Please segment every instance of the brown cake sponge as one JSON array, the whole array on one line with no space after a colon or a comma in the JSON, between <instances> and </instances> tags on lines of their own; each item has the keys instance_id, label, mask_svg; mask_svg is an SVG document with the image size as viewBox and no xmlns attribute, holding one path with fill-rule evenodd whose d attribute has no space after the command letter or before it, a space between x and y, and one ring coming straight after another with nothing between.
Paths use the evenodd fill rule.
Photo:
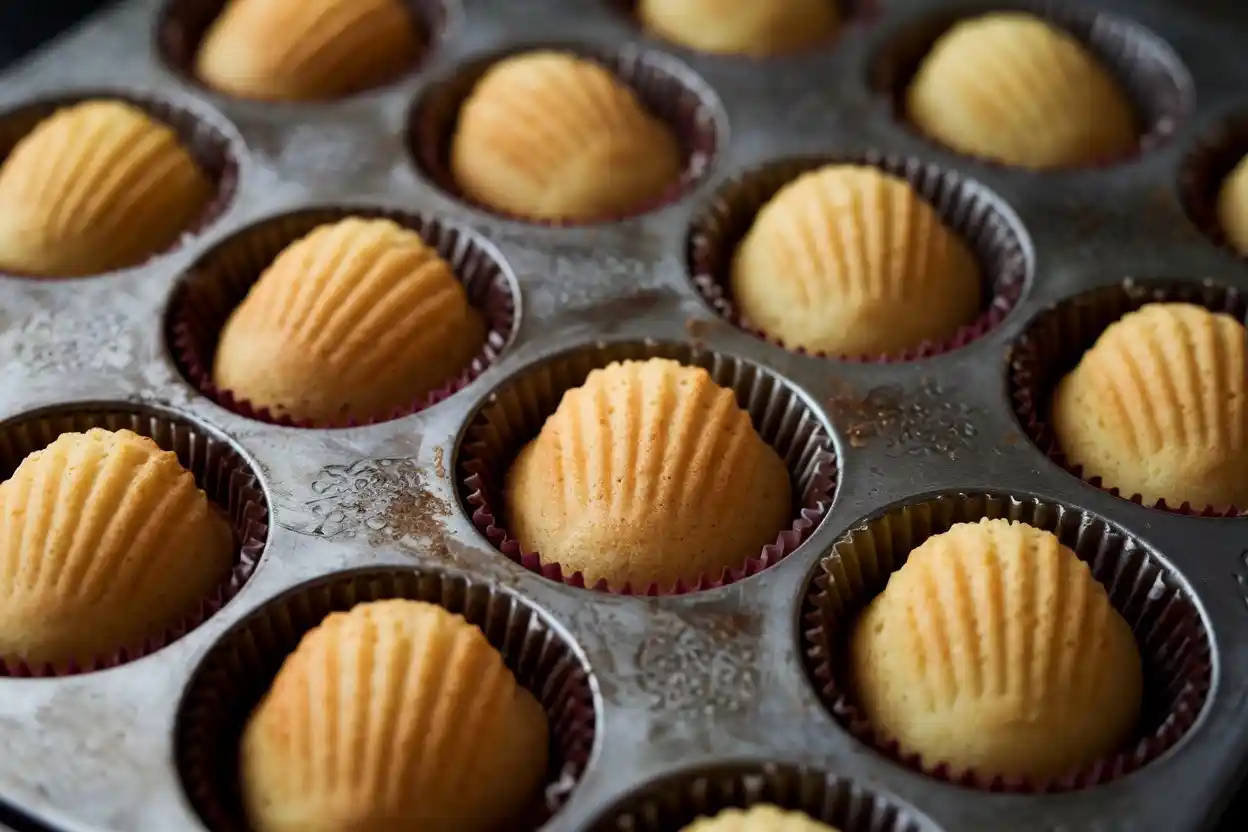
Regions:
<instances>
[{"instance_id":1,"label":"brown cake sponge","mask_svg":"<svg viewBox=\"0 0 1248 832\"><path fill-rule=\"evenodd\" d=\"M638 0L637 14L643 25L657 35L690 48L710 53L764 56L794 52L813 46L835 34L840 24L837 0L786 0L782 2L743 2L739 0Z\"/></svg>"},{"instance_id":2,"label":"brown cake sponge","mask_svg":"<svg viewBox=\"0 0 1248 832\"><path fill-rule=\"evenodd\" d=\"M1216 209L1218 221L1229 244L1241 255L1248 256L1248 156L1244 156L1236 165L1221 185L1218 196Z\"/></svg>"},{"instance_id":3,"label":"brown cake sponge","mask_svg":"<svg viewBox=\"0 0 1248 832\"><path fill-rule=\"evenodd\" d=\"M680 832L840 832L836 829L814 820L800 812L783 810L775 806L764 804L758 804L747 809L730 808L723 811L712 817L702 818L683 828Z\"/></svg>"}]
</instances>

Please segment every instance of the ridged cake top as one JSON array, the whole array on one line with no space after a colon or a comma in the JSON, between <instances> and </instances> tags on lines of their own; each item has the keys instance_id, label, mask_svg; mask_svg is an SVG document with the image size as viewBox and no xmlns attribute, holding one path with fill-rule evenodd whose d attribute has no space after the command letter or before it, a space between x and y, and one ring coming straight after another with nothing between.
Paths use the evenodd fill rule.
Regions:
<instances>
[{"instance_id":1,"label":"ridged cake top","mask_svg":"<svg viewBox=\"0 0 1248 832\"><path fill-rule=\"evenodd\" d=\"M1126 497L1140 494L1147 503L1162 499L1176 507L1186 500L1198 508L1248 505L1248 334L1242 324L1229 315L1182 303L1150 303L1112 323L1058 386L1053 399L1052 422L1058 444L1070 462L1082 466L1085 478L1101 477L1105 486L1118 488Z\"/></svg>"},{"instance_id":2,"label":"ridged cake top","mask_svg":"<svg viewBox=\"0 0 1248 832\"><path fill-rule=\"evenodd\" d=\"M664 38L691 48L712 53L763 56L797 51L814 45L834 35L840 23L837 3L829 0L788 0L784 2L742 2L738 0L639 0L636 13L645 27Z\"/></svg>"},{"instance_id":3,"label":"ridged cake top","mask_svg":"<svg viewBox=\"0 0 1248 832\"><path fill-rule=\"evenodd\" d=\"M231 0L206 33L196 57L196 75L210 87L244 98L294 101L324 99L350 94L393 79L414 63L419 56L420 42L417 22L401 0Z\"/></svg>"},{"instance_id":4,"label":"ridged cake top","mask_svg":"<svg viewBox=\"0 0 1248 832\"><path fill-rule=\"evenodd\" d=\"M991 13L959 22L940 37L921 64L907 92L907 117L926 134L959 152L1026 168L1041 169L1097 163L1132 152L1138 139L1138 127L1132 104L1112 77L1074 36L1032 14L1011 11Z\"/></svg>"},{"instance_id":5,"label":"ridged cake top","mask_svg":"<svg viewBox=\"0 0 1248 832\"><path fill-rule=\"evenodd\" d=\"M209 203L213 187L170 127L148 116L143 110L118 100L93 100L58 109L18 143L0 168L0 269L44 277L82 276L135 265L173 244Z\"/></svg>"},{"instance_id":6,"label":"ridged cake top","mask_svg":"<svg viewBox=\"0 0 1248 832\"><path fill-rule=\"evenodd\" d=\"M943 224L937 212L904 180L870 166L830 165L804 174L783 187L761 210L735 252L732 268L732 291L740 311L749 323L790 346L817 352L853 355L892 353L950 337L978 316L982 294L978 264L967 245Z\"/></svg>"},{"instance_id":7,"label":"ridged cake top","mask_svg":"<svg viewBox=\"0 0 1248 832\"><path fill-rule=\"evenodd\" d=\"M83 667L122 648L133 648L193 613L228 576L235 551L232 532L226 519L215 509L173 452L163 451L150 439L127 430L92 429L84 433L64 433L44 449L31 453L0 487L0 658L62 668L72 661Z\"/></svg>"},{"instance_id":8,"label":"ridged cake top","mask_svg":"<svg viewBox=\"0 0 1248 832\"><path fill-rule=\"evenodd\" d=\"M633 90L598 63L561 52L535 51L507 58L490 67L461 107L451 149L451 170L459 186L468 197L493 208L516 215L540 220L590 220L628 212L657 197L679 181L683 163L681 147L670 127L648 112Z\"/></svg>"},{"instance_id":9,"label":"ridged cake top","mask_svg":"<svg viewBox=\"0 0 1248 832\"><path fill-rule=\"evenodd\" d=\"M650 360L617 362L590 372L582 386L567 391L536 439L523 448L507 476L505 505L508 526L526 551L537 551L545 562L560 563L566 576L581 571L588 586L604 578L612 588L639 590L654 584L667 591L678 581L694 582L705 574L717 579L726 568L740 568L789 526L790 484L787 468L774 449L759 436L733 392L716 384L705 369L656 358Z\"/></svg>"},{"instance_id":10,"label":"ridged cake top","mask_svg":"<svg viewBox=\"0 0 1248 832\"><path fill-rule=\"evenodd\" d=\"M918 545L857 622L851 640L852 685L860 706L880 735L897 740L905 753L919 753L927 764L949 763L955 775L970 770L987 779L997 776L1043 779L1061 776L1114 752L1128 739L1138 719L1143 685L1141 661L1131 630L1111 604L1105 589L1090 573L1088 566L1049 532L1018 522L984 519L976 523L960 523Z\"/></svg>"},{"instance_id":11,"label":"ridged cake top","mask_svg":"<svg viewBox=\"0 0 1248 832\"><path fill-rule=\"evenodd\" d=\"M759 804L746 809L727 809L710 818L701 818L684 828L681 832L839 832L834 828L816 821L801 812L783 810L773 805Z\"/></svg>"},{"instance_id":12,"label":"ridged cake top","mask_svg":"<svg viewBox=\"0 0 1248 832\"><path fill-rule=\"evenodd\" d=\"M283 250L260 277L223 327L213 369L214 384L280 415L320 423L382 418L450 382L468 367L485 340L485 325L447 263L416 233L390 220L351 217L318 227Z\"/></svg>"},{"instance_id":13,"label":"ridged cake top","mask_svg":"<svg viewBox=\"0 0 1248 832\"><path fill-rule=\"evenodd\" d=\"M531 693L521 687L479 629L441 607L423 602L395 599L360 604L343 613L332 613L306 635L282 666L272 686L250 718L241 741L241 781L243 800L251 827L258 832L390 832L435 829L447 832L504 832L518 827L546 776L548 732L544 711Z\"/></svg>"}]
</instances>

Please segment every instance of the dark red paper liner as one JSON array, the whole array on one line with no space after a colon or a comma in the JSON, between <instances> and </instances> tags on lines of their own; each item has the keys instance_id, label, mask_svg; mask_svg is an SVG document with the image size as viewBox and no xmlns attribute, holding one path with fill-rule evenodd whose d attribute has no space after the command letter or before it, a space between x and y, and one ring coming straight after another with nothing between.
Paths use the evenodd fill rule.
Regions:
<instances>
[{"instance_id":1,"label":"dark red paper liner","mask_svg":"<svg viewBox=\"0 0 1248 832\"><path fill-rule=\"evenodd\" d=\"M53 97L41 98L9 110L0 116L0 165L8 157L20 140L33 131L37 125L60 109L93 100L115 100L138 107L150 117L174 130L179 140L212 184L214 192L197 217L172 244L151 254L144 260L116 269L112 273L138 267L182 247L187 240L203 231L222 215L232 202L237 185L242 142L232 127L217 114L172 103L151 93L128 90L124 92L106 89L85 89ZM64 280L81 279L100 275L85 275L69 277L35 275L16 272L0 272L5 276L44 280Z\"/></svg>"},{"instance_id":2,"label":"dark red paper liner","mask_svg":"<svg viewBox=\"0 0 1248 832\"><path fill-rule=\"evenodd\" d=\"M422 94L410 111L407 135L408 148L418 168L439 188L473 208L513 220L546 227L580 226L618 221L654 211L676 200L704 177L722 141L723 115L712 89L687 67L667 55L630 45L615 52L603 52L579 45L555 44L514 49L474 60ZM462 105L487 70L500 61L516 55L547 50L563 52L601 64L635 92L642 104L675 132L684 154L684 165L680 178L658 197L640 204L630 211L586 220L545 220L509 213L469 198L460 190L450 169L450 148Z\"/></svg>"},{"instance_id":3,"label":"dark red paper liner","mask_svg":"<svg viewBox=\"0 0 1248 832\"><path fill-rule=\"evenodd\" d=\"M1196 227L1214 243L1242 258L1246 255L1235 250L1227 238L1218 216L1217 207L1221 189L1226 179L1248 152L1248 111L1240 111L1223 121L1201 138L1188 153L1180 172L1180 193L1189 217Z\"/></svg>"},{"instance_id":4,"label":"dark red paper liner","mask_svg":"<svg viewBox=\"0 0 1248 832\"><path fill-rule=\"evenodd\" d=\"M695 345L650 341L593 344L577 348L528 367L502 384L470 418L456 452L456 474L460 501L476 526L499 551L528 570L571 586L624 595L677 595L718 587L745 579L777 563L798 548L822 521L834 497L837 475L836 455L829 430L797 390L770 370L736 357L717 353ZM779 531L776 541L738 567L700 576L696 581L668 589L657 586L609 588L605 579L588 588L580 571L566 576L558 563L544 563L537 552L525 552L503 525L502 486L508 469L525 442L537 436L547 417L554 413L564 392L582 384L590 371L616 361L647 359L660 356L707 369L715 382L734 391L742 408L749 412L757 432L775 449L789 468L795 501L792 525Z\"/></svg>"},{"instance_id":5,"label":"dark red paper liner","mask_svg":"<svg viewBox=\"0 0 1248 832\"><path fill-rule=\"evenodd\" d=\"M836 6L840 15L840 25L828 36L801 48L763 55L707 52L667 38L644 27L637 15L637 0L606 0L610 7L633 22L642 32L668 45L694 53L704 58L759 63L812 54L832 48L846 33L847 29L854 24L868 24L874 22L881 14L881 0L828 0L829 3Z\"/></svg>"},{"instance_id":6,"label":"dark red paper liner","mask_svg":"<svg viewBox=\"0 0 1248 832\"><path fill-rule=\"evenodd\" d=\"M1038 448L1068 472L1109 493L1143 506L1142 494L1125 495L1115 487L1107 487L1099 477L1085 478L1082 468L1065 458L1047 421L1051 395L1058 382L1075 367L1080 359L1108 326L1130 312L1152 302L1184 302L1203 306L1214 312L1227 312L1240 321L1248 321L1248 299L1237 289L1216 284L1211 281L1195 282L1126 279L1120 283L1092 290L1068 299L1040 313L1013 345L1009 361L1011 397L1019 423ZM1146 507L1158 510L1205 517L1235 517L1241 515L1242 507L1216 508L1212 506L1194 507L1186 502L1176 507L1160 500Z\"/></svg>"},{"instance_id":7,"label":"dark red paper liner","mask_svg":"<svg viewBox=\"0 0 1248 832\"><path fill-rule=\"evenodd\" d=\"M518 323L518 289L500 255L472 232L430 216L370 207L324 207L307 209L262 220L218 244L191 267L175 289L166 313L165 335L173 358L184 378L212 401L246 418L289 427L310 428L349 427L379 423L415 413L444 400L468 385L494 363L509 343ZM319 226L349 217L388 218L418 233L448 263L465 288L470 302L484 317L488 330L483 348L462 371L439 387L382 417L361 421L319 423L278 416L229 391L217 388L212 381L212 368L221 329L256 281L283 249Z\"/></svg>"},{"instance_id":8,"label":"dark red paper liner","mask_svg":"<svg viewBox=\"0 0 1248 832\"><path fill-rule=\"evenodd\" d=\"M898 156L871 150L862 153L795 157L773 162L736 176L723 185L693 221L687 243L687 259L694 287L718 315L754 336L798 353L849 361L886 363L926 358L966 346L999 326L1015 307L1027 287L1032 267L1031 250L1021 223L1005 203L976 181L913 157ZM922 342L905 351L889 355L833 356L788 345L753 326L736 308L731 291L731 269L734 254L761 210L782 188L801 175L830 164L867 165L906 180L920 197L936 209L943 223L967 243L975 255L981 274L983 303L979 316L942 342Z\"/></svg>"},{"instance_id":9,"label":"dark red paper liner","mask_svg":"<svg viewBox=\"0 0 1248 832\"><path fill-rule=\"evenodd\" d=\"M992 493L952 493L913 502L875 515L843 534L817 566L807 585L803 605L800 641L807 673L827 709L855 737L908 768L957 785L995 792L1038 793L1067 792L1102 784L1138 770L1176 745L1197 719L1206 704L1212 677L1211 647L1206 625L1183 580L1132 536L1089 511L1036 498ZM975 522L984 517L1010 519L1051 531L1089 565L1093 575L1105 586L1112 604L1132 628L1143 660L1146 687L1141 722L1129 747L1066 776L1049 781L1014 780L972 772L956 778L945 763L903 751L896 742L880 738L854 702L843 669L845 635L854 617L883 589L890 575L903 565L914 547L960 522Z\"/></svg>"},{"instance_id":10,"label":"dark red paper liner","mask_svg":"<svg viewBox=\"0 0 1248 832\"><path fill-rule=\"evenodd\" d=\"M1179 57L1162 38L1130 19L1073 4L1044 0L1008 0L991 8L967 5L939 10L914 22L875 56L870 71L872 86L888 100L897 122L928 143L988 166L1043 175L1059 171L1104 167L1121 163L1161 147L1172 138L1181 122L1194 110L1195 85ZM1135 149L1125 156L1104 159L1089 164L1036 170L1010 165L987 157L969 156L946 146L917 128L906 116L905 93L917 70L937 40L956 23L991 12L1013 10L1031 12L1074 36L1108 71L1126 93L1134 107L1141 133Z\"/></svg>"},{"instance_id":11,"label":"dark red paper liner","mask_svg":"<svg viewBox=\"0 0 1248 832\"><path fill-rule=\"evenodd\" d=\"M268 503L256 472L227 439L169 411L139 404L110 402L54 406L27 413L0 425L0 478L8 479L26 456L51 444L60 434L102 428L113 431L127 429L153 439L162 449L175 452L214 505L226 514L233 529L236 545L233 567L228 577L207 597L169 629L136 645L119 645L115 653L98 657L84 666L72 665L61 672L49 665L32 666L22 662L7 662L0 658L0 677L35 677L66 676L108 668L136 660L161 649L197 627L234 597L253 572L263 553L267 541L269 522Z\"/></svg>"},{"instance_id":12,"label":"dark red paper liner","mask_svg":"<svg viewBox=\"0 0 1248 832\"><path fill-rule=\"evenodd\" d=\"M216 95L237 97L212 87L199 78L195 71L195 61L204 37L229 0L166 0L156 22L153 35L156 52L169 70L189 84ZM412 16L413 25L418 33L418 54L412 65L394 77L352 92L338 98L348 98L391 85L418 70L434 51L445 29L447 15L443 0L402 0ZM258 103L271 104L277 103L313 105L327 101L323 99L319 101L305 100L293 102L263 100Z\"/></svg>"},{"instance_id":13,"label":"dark red paper liner","mask_svg":"<svg viewBox=\"0 0 1248 832\"><path fill-rule=\"evenodd\" d=\"M175 755L183 787L201 820L213 832L246 832L239 790L238 749L246 721L301 638L332 612L348 610L357 604L391 598L406 598L438 604L480 628L522 685L534 694L545 710L551 735L550 762L543 798L526 819L517 819L516 831L536 829L566 802L583 773L595 741L597 716L590 669L576 646L541 610L517 595L472 577L430 568L373 568L352 570L313 580L272 600L224 634L196 670L179 709L175 732Z\"/></svg>"},{"instance_id":14,"label":"dark red paper liner","mask_svg":"<svg viewBox=\"0 0 1248 832\"><path fill-rule=\"evenodd\" d=\"M844 832L930 832L937 828L917 811L891 795L834 774L792 763L739 761L685 769L646 784L606 809L587 826L587 832L670 832L680 830L700 818L714 816L729 808L746 808L759 804L769 804L804 814Z\"/></svg>"}]
</instances>

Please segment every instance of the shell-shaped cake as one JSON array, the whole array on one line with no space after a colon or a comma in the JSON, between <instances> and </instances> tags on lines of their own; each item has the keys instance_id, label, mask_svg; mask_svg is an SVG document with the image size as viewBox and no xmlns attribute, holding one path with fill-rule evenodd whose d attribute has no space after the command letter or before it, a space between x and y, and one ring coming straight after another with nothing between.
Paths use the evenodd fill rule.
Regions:
<instances>
[{"instance_id":1,"label":"shell-shaped cake","mask_svg":"<svg viewBox=\"0 0 1248 832\"><path fill-rule=\"evenodd\" d=\"M1241 255L1248 256L1248 156L1244 156L1237 164L1221 185L1217 201L1217 218L1229 244Z\"/></svg>"},{"instance_id":2,"label":"shell-shaped cake","mask_svg":"<svg viewBox=\"0 0 1248 832\"><path fill-rule=\"evenodd\" d=\"M947 338L975 320L981 307L980 269L971 250L957 234L944 226L938 213L904 180L869 166L831 165L806 173L782 188L758 214L733 256L731 286L736 305L748 323L791 347L843 355L888 354Z\"/></svg>"},{"instance_id":3,"label":"shell-shaped cake","mask_svg":"<svg viewBox=\"0 0 1248 832\"><path fill-rule=\"evenodd\" d=\"M898 741L904 753L919 753L926 764L948 763L955 776L970 771L987 780L998 776L1039 781L1061 776L1117 751L1129 738L1139 717L1143 683L1141 659L1131 631L1085 563L1049 532L1013 521L984 519L977 523L960 523L920 544L857 621L850 642L852 686L858 703L880 736Z\"/></svg>"},{"instance_id":4,"label":"shell-shaped cake","mask_svg":"<svg viewBox=\"0 0 1248 832\"><path fill-rule=\"evenodd\" d=\"M673 588L677 582L693 583L705 575L717 580L727 568L739 568L777 538L789 523L791 487L787 468L774 449L759 436L733 392L716 384L705 369L656 358L648 360L616 362L590 372L583 385L567 391L536 439L523 448L507 475L505 501L508 527L525 551L539 553L545 563L558 563L566 576L581 572L587 586L605 580L611 589Z\"/></svg>"},{"instance_id":5,"label":"shell-shaped cake","mask_svg":"<svg viewBox=\"0 0 1248 832\"><path fill-rule=\"evenodd\" d=\"M396 599L360 604L345 613L332 613L304 636L249 719L243 735L240 758L242 796L246 813L254 832L423 832L501 832L521 827L522 815L538 797L547 772L548 728L542 705L517 680L479 629L439 605Z\"/></svg>"},{"instance_id":6,"label":"shell-shaped cake","mask_svg":"<svg viewBox=\"0 0 1248 832\"><path fill-rule=\"evenodd\" d=\"M795 52L812 46L836 34L840 22L836 0L791 0L775 3L741 2L737 0L639 0L636 7L638 17L644 26L657 35L690 48L710 53L764 56Z\"/></svg>"},{"instance_id":7,"label":"shell-shaped cake","mask_svg":"<svg viewBox=\"0 0 1248 832\"><path fill-rule=\"evenodd\" d=\"M277 415L318 424L384 418L458 377L485 343L485 324L447 263L415 232L387 219L348 218L318 227L283 250L261 276L224 325L213 367L214 385Z\"/></svg>"},{"instance_id":8,"label":"shell-shaped cake","mask_svg":"<svg viewBox=\"0 0 1248 832\"><path fill-rule=\"evenodd\" d=\"M21 139L0 168L0 270L50 278L81 276L135 265L173 244L203 211L212 196L212 185L172 129L134 106L116 100L92 100L57 110Z\"/></svg>"},{"instance_id":9,"label":"shell-shaped cake","mask_svg":"<svg viewBox=\"0 0 1248 832\"><path fill-rule=\"evenodd\" d=\"M422 36L417 22L402 0L231 0L204 36L196 57L195 71L199 79L214 89L243 98L296 101L321 100L351 94L391 80L413 65L420 55Z\"/></svg>"},{"instance_id":10,"label":"shell-shaped cake","mask_svg":"<svg viewBox=\"0 0 1248 832\"><path fill-rule=\"evenodd\" d=\"M112 432L96 428L83 433L64 433L45 448L28 455L0 489L0 655L6 662L19 661L35 666L50 664L60 670L72 663L83 667L122 648L134 648L195 612L198 601L208 598L230 572L235 548L231 526L181 465L175 453L162 450L151 439L126 430Z\"/></svg>"},{"instance_id":11,"label":"shell-shaped cake","mask_svg":"<svg viewBox=\"0 0 1248 832\"><path fill-rule=\"evenodd\" d=\"M1116 80L1074 36L1026 12L997 12L959 22L939 38L921 64L908 89L906 103L908 118L926 135L959 152L1025 168L1044 169L1092 164L1126 155L1136 147L1139 138L1136 112Z\"/></svg>"},{"instance_id":12,"label":"shell-shaped cake","mask_svg":"<svg viewBox=\"0 0 1248 832\"><path fill-rule=\"evenodd\" d=\"M839 832L834 828L814 820L800 812L783 810L773 805L759 804L746 809L727 809L710 818L702 818L683 828L682 832Z\"/></svg>"},{"instance_id":13,"label":"shell-shaped cake","mask_svg":"<svg viewBox=\"0 0 1248 832\"><path fill-rule=\"evenodd\" d=\"M1147 504L1162 499L1176 507L1187 501L1196 508L1248 506L1248 335L1243 324L1227 314L1184 303L1152 303L1126 315L1106 329L1076 367L1057 385L1052 404L1052 424L1058 445L1072 464L1080 465L1085 478L1100 477L1104 486L1117 488L1125 496L1141 495Z\"/></svg>"},{"instance_id":14,"label":"shell-shaped cake","mask_svg":"<svg viewBox=\"0 0 1248 832\"><path fill-rule=\"evenodd\" d=\"M452 142L450 160L452 174L465 196L499 211L538 220L593 220L624 213L660 196L680 179L684 161L679 141L667 124L648 112L635 93L599 63L561 52L537 51L511 57L498 62L484 74L462 106Z\"/></svg>"}]
</instances>

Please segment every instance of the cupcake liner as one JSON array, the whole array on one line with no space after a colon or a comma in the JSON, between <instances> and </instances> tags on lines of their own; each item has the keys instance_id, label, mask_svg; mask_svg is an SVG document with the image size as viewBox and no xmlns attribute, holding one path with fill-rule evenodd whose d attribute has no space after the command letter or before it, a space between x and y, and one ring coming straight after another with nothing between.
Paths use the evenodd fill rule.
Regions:
<instances>
[{"instance_id":1,"label":"cupcake liner","mask_svg":"<svg viewBox=\"0 0 1248 832\"><path fill-rule=\"evenodd\" d=\"M214 186L214 193L196 219L166 248L152 253L144 260L122 268L136 268L179 249L193 236L203 231L224 213L234 197L238 180L238 158L241 142L230 128L208 114L177 105L151 94L132 91L123 92L106 89L87 89L64 95L38 99L0 115L0 163L6 160L17 144L35 129L37 125L60 109L92 100L116 100L141 108L149 117L174 129L180 142ZM39 279L71 279L5 271L5 276Z\"/></svg>"},{"instance_id":2,"label":"cupcake liner","mask_svg":"<svg viewBox=\"0 0 1248 832\"><path fill-rule=\"evenodd\" d=\"M210 27L222 12L229 0L167 0L157 20L154 32L155 50L167 68L188 83L208 92L221 95L228 95L207 85L196 74L195 65L200 46ZM343 97L356 95L394 83L420 67L436 45L445 26L447 14L442 0L404 0L419 35L419 57L405 72L380 84L375 84Z\"/></svg>"},{"instance_id":3,"label":"cupcake liner","mask_svg":"<svg viewBox=\"0 0 1248 832\"><path fill-rule=\"evenodd\" d=\"M1239 112L1219 125L1200 139L1185 160L1180 176L1180 192L1189 218L1212 242L1242 257L1229 242L1218 216L1217 206L1221 188L1227 178L1248 151L1248 112Z\"/></svg>"},{"instance_id":4,"label":"cupcake liner","mask_svg":"<svg viewBox=\"0 0 1248 832\"><path fill-rule=\"evenodd\" d=\"M798 811L844 832L927 832L938 828L906 804L886 794L865 787L843 777L794 764L738 762L685 770L657 780L628 795L589 824L587 832L676 832L701 817L711 817L728 808L746 808L759 804L771 804L787 810Z\"/></svg>"},{"instance_id":5,"label":"cupcake liner","mask_svg":"<svg viewBox=\"0 0 1248 832\"><path fill-rule=\"evenodd\" d=\"M537 46L478 59L427 91L411 110L408 133L409 149L419 169L439 188L462 202L484 212L535 225L552 227L584 225L617 221L651 212L679 198L704 177L721 141L717 102L711 89L690 70L665 55L629 45L612 54L574 45ZM664 193L625 212L584 220L547 220L512 214L469 198L460 190L450 169L450 150L462 105L486 71L506 57L548 48L599 63L635 92L644 107L674 130L684 153L685 163L681 176Z\"/></svg>"},{"instance_id":6,"label":"cupcake liner","mask_svg":"<svg viewBox=\"0 0 1248 832\"><path fill-rule=\"evenodd\" d=\"M694 287L717 314L756 337L798 353L862 362L896 362L930 357L963 347L996 328L1007 317L1022 296L1032 269L1030 249L1019 221L998 197L976 182L913 157L898 156L872 150L855 154L799 157L775 162L747 172L727 182L694 220L687 244L687 256ZM734 253L764 206L786 185L803 174L830 164L868 165L908 181L919 197L935 208L944 224L970 245L980 268L985 302L978 317L944 341L922 343L900 353L888 355L832 356L785 345L783 341L757 329L736 309L731 292L731 270Z\"/></svg>"},{"instance_id":7,"label":"cupcake liner","mask_svg":"<svg viewBox=\"0 0 1248 832\"><path fill-rule=\"evenodd\" d=\"M986 493L959 493L939 496L889 510L846 532L817 567L803 603L802 648L807 669L827 709L857 738L912 769L952 783L983 790L1034 793L1073 791L1108 782L1145 766L1179 742L1204 708L1211 683L1211 648L1206 626L1193 599L1173 571L1132 537L1092 513L1045 500ZM844 636L853 617L884 588L890 574L902 566L913 549L929 537L946 531L957 522L975 522L984 517L1010 519L1051 531L1089 565L1093 575L1106 587L1111 603L1132 628L1144 662L1145 694L1141 721L1131 745L1070 775L1049 781L1014 780L973 772L956 777L945 763L903 751L896 742L879 737L851 697L842 666Z\"/></svg>"},{"instance_id":8,"label":"cupcake liner","mask_svg":"<svg viewBox=\"0 0 1248 832\"><path fill-rule=\"evenodd\" d=\"M820 524L833 500L837 475L836 457L829 431L799 393L782 379L756 364L694 345L647 341L589 345L569 351L527 368L503 384L469 420L458 451L456 468L461 498L476 526L499 551L526 569L571 586L624 595L676 595L723 586L761 572L791 554ZM779 531L776 541L738 567L703 575L691 583L680 582L670 590L654 584L610 590L604 578L589 588L580 572L565 574L558 563L542 561L539 553L524 551L503 524L502 486L509 466L525 443L538 435L547 417L554 413L565 391L582 385L590 371L616 361L647 359L660 356L707 369L715 383L735 391L739 403L750 415L756 430L777 452L789 468L795 501L792 525Z\"/></svg>"},{"instance_id":9,"label":"cupcake liner","mask_svg":"<svg viewBox=\"0 0 1248 832\"><path fill-rule=\"evenodd\" d=\"M38 677L74 675L120 665L148 655L178 639L205 621L237 594L259 563L268 538L269 508L256 472L226 439L172 413L143 405L120 403L55 406L26 414L0 426L0 479L8 479L26 456L51 444L60 434L102 428L113 431L127 429L150 438L165 450L175 452L182 466L191 472L212 503L226 514L234 531L236 546L234 565L228 577L196 607L168 629L135 645L119 645L115 653L99 656L84 665L72 665L60 672L50 666L0 660L0 677Z\"/></svg>"},{"instance_id":10,"label":"cupcake liner","mask_svg":"<svg viewBox=\"0 0 1248 832\"><path fill-rule=\"evenodd\" d=\"M433 217L375 208L334 207L309 209L264 220L222 242L190 268L175 290L166 314L166 338L178 369L193 386L214 402L246 418L289 427L347 427L379 423L415 413L444 400L468 385L496 361L511 339L518 321L518 290L498 253L471 232L445 223ZM350 217L388 218L418 233L449 265L466 290L469 302L486 318L487 334L484 346L467 367L440 387L377 419L326 423L298 420L274 413L212 383L212 370L221 329L254 284L283 249L318 226Z\"/></svg>"},{"instance_id":11,"label":"cupcake liner","mask_svg":"<svg viewBox=\"0 0 1248 832\"><path fill-rule=\"evenodd\" d=\"M1237 289L1217 285L1213 282L1143 281L1128 279L1119 283L1090 291L1064 301L1046 310L1033 320L1014 345L1009 359L1011 396L1020 425L1038 448L1068 472L1109 493L1139 504L1144 505L1141 494L1123 494L1118 488L1104 485L1100 477L1085 477L1082 467L1065 458L1047 421L1051 395L1058 382L1071 370L1107 327L1128 313L1152 302L1186 302L1203 306L1215 312L1226 312L1241 321L1248 321L1248 299ZM1146 506L1154 509L1204 517L1234 517L1241 514L1242 507L1216 508L1212 506L1168 505L1164 499Z\"/></svg>"},{"instance_id":12,"label":"cupcake liner","mask_svg":"<svg viewBox=\"0 0 1248 832\"><path fill-rule=\"evenodd\" d=\"M551 739L550 765L543 797L521 828L534 830L565 803L584 770L595 740L596 719L591 672L575 647L546 616L520 597L477 579L433 569L364 568L312 581L271 601L225 634L195 672L180 709L176 730L176 758L184 789L199 816L212 832L246 831L239 790L238 747L246 721L303 635L332 612L348 610L356 604L390 598L406 598L439 604L480 628L522 685L539 699L549 720Z\"/></svg>"},{"instance_id":13,"label":"cupcake liner","mask_svg":"<svg viewBox=\"0 0 1248 832\"><path fill-rule=\"evenodd\" d=\"M1115 79L1134 105L1142 130L1135 151L1127 156L1103 159L1090 164L1072 167L1099 167L1118 163L1158 148L1173 137L1180 123L1194 109L1194 84L1178 56L1161 37L1127 18L1084 8L1072 3L1014 0L988 8L946 9L923 18L901 33L876 57L871 70L874 89L889 97L896 119L927 142L944 147L935 139L918 130L906 117L905 96L911 80L936 41L957 22L992 11L1018 10L1033 13L1075 37ZM1017 170L1027 170L983 157L970 157L987 166Z\"/></svg>"}]
</instances>

